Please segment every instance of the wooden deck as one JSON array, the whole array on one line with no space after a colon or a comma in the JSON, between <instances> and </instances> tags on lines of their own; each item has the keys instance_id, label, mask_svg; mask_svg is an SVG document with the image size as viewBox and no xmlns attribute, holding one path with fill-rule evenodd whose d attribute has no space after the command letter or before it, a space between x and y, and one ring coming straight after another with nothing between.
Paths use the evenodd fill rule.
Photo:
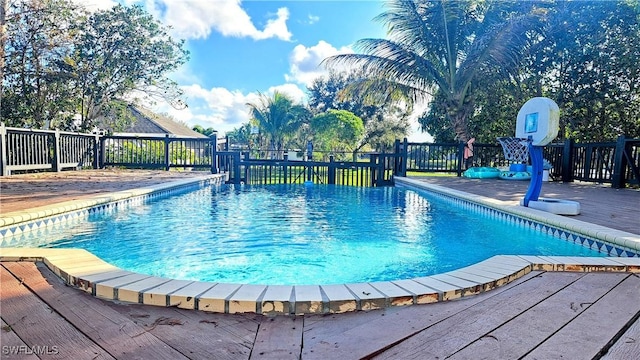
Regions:
<instances>
[{"instance_id":1,"label":"wooden deck","mask_svg":"<svg viewBox=\"0 0 640 360\"><path fill-rule=\"evenodd\" d=\"M142 305L120 304L99 299L65 285L42 264L15 262L0 264L1 285L0 291L2 326L0 333L3 359L285 359L348 359L365 358L398 359L633 359L640 355L640 277L627 273L562 273L534 272L504 287L475 296L449 302L334 315L264 317L259 315L228 315Z\"/></svg>"},{"instance_id":2,"label":"wooden deck","mask_svg":"<svg viewBox=\"0 0 640 360\"><path fill-rule=\"evenodd\" d=\"M423 359L637 359L640 351L640 277L630 273L534 272L495 290L448 302L342 314L269 317L258 315L230 315L105 301L65 285L43 265L26 262L2 262L0 266L0 316L2 320L0 339L2 359L250 359L354 359L358 358ZM543 186L542 196L580 201L583 212L577 219L633 233L640 234L640 191L627 189L619 190L593 185L549 183ZM515 182L434 177L422 180L500 200L518 202L526 191L529 182ZM0 204L11 195L23 197L14 203L22 209L61 199L53 197L43 200L45 195L54 195L74 185L72 181L47 181L41 192L33 192L33 184L6 181L2 185ZM93 192L113 191L108 184L96 182L88 179L82 191L90 191L94 183L102 188Z\"/></svg>"}]
</instances>

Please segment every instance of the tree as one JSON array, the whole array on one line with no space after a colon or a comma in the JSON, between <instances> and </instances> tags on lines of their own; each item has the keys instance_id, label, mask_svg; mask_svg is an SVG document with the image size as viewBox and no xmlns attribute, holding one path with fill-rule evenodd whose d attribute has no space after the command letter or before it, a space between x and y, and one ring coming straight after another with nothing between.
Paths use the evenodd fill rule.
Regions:
<instances>
[{"instance_id":1,"label":"tree","mask_svg":"<svg viewBox=\"0 0 640 360\"><path fill-rule=\"evenodd\" d=\"M177 106L185 106L179 102L180 91L174 82L166 78L166 74L184 63L189 53L182 49L183 42L173 41L162 25L138 6L130 7L116 6L109 10L104 10L89 14L67 0L23 0L14 2L7 18L7 40L2 110L2 116L14 125L41 127L48 123L57 128L77 130L91 130L99 117L102 122L115 121L134 91L142 92L157 99L164 99Z\"/></svg>"},{"instance_id":2,"label":"tree","mask_svg":"<svg viewBox=\"0 0 640 360\"><path fill-rule=\"evenodd\" d=\"M354 160L355 162L355 151L358 147L358 144L364 134L364 126L362 120L351 112L344 110L332 110L313 116L311 123L311 128L314 133L314 138L316 141L316 146L326 151L337 153L348 151L353 151Z\"/></svg>"},{"instance_id":3,"label":"tree","mask_svg":"<svg viewBox=\"0 0 640 360\"><path fill-rule=\"evenodd\" d=\"M408 118L411 109L403 109L401 104L389 101L381 103L374 98L370 98L365 92L357 91L351 91L351 85L360 81L365 77L357 72L340 72L330 71L329 76L317 78L307 89L309 94L309 105L313 112L317 114L333 109L349 111L362 119L365 130L364 136L356 150L357 151L368 144L378 151L384 150L398 138L404 138L407 134L409 125Z\"/></svg>"},{"instance_id":4,"label":"tree","mask_svg":"<svg viewBox=\"0 0 640 360\"><path fill-rule=\"evenodd\" d=\"M475 115L469 121L470 130L480 142L493 142L497 136L513 136L518 109L530 98L537 96L546 96L556 101L561 109L559 140L570 138L580 141L594 141L613 140L619 135L640 137L640 64L637 60L640 56L640 10L637 6L640 2L616 1L605 2L599 1L555 1L546 3L549 10L542 36L537 37L516 75L506 78L497 71L487 72L477 83ZM439 141L453 141L454 135L439 124L444 115L442 109L432 108L428 115L421 118L421 123Z\"/></svg>"},{"instance_id":5,"label":"tree","mask_svg":"<svg viewBox=\"0 0 640 360\"><path fill-rule=\"evenodd\" d=\"M638 2L619 1L554 2L547 26L546 37L536 45L534 56L528 58L529 77L535 78L540 87L539 93L554 99L562 109L560 137L581 140L601 141L605 139L614 139L619 135L640 136L640 62L640 32Z\"/></svg>"},{"instance_id":6,"label":"tree","mask_svg":"<svg viewBox=\"0 0 640 360\"><path fill-rule=\"evenodd\" d=\"M251 123L247 123L238 128L234 128L233 130L226 133L226 136L228 139L231 147L238 148L246 149L251 153L258 140L257 138L257 134L253 134L252 127Z\"/></svg>"},{"instance_id":7,"label":"tree","mask_svg":"<svg viewBox=\"0 0 640 360\"><path fill-rule=\"evenodd\" d=\"M76 26L76 22L83 12L67 1L60 0L54 1L43 0L39 1L19 1L12 3L7 15L7 39L4 59L2 97L2 119L12 126L24 126L40 128L48 124L73 121L73 93L69 86L70 76L66 71L64 60L70 54L73 43L70 29Z\"/></svg>"},{"instance_id":8,"label":"tree","mask_svg":"<svg viewBox=\"0 0 640 360\"><path fill-rule=\"evenodd\" d=\"M182 48L184 41L177 42L170 37L160 22L156 20L139 6L127 7L116 5L112 9L91 14L81 28L77 29L78 35L73 54L66 61L74 77L74 85L78 95L78 110L82 129L88 129L92 127L94 119L103 114L105 107L114 100L121 98L135 90L164 99L179 106L177 98L180 94L175 83L164 76L184 63L188 57L188 52Z\"/></svg>"},{"instance_id":9,"label":"tree","mask_svg":"<svg viewBox=\"0 0 640 360\"><path fill-rule=\"evenodd\" d=\"M214 133L216 133L216 131L214 128L210 127L206 128L206 129L200 125L197 125L193 126L192 130L204 135L209 136L210 136Z\"/></svg>"},{"instance_id":10,"label":"tree","mask_svg":"<svg viewBox=\"0 0 640 360\"><path fill-rule=\"evenodd\" d=\"M541 18L544 13L534 2L474 1L437 1L391 0L388 4L388 10L376 18L387 26L389 39L361 39L355 45L363 53L336 55L326 60L329 66L336 64L348 64L356 67L369 76L368 80L361 83L360 89L372 91L388 97L398 92L413 100L430 99L439 101L437 105L443 108L447 126L453 129L459 141L469 140L468 122L475 109L475 82L482 77L484 70L498 67L506 74L516 70L520 60L530 43L533 34L541 30Z\"/></svg>"},{"instance_id":11,"label":"tree","mask_svg":"<svg viewBox=\"0 0 640 360\"><path fill-rule=\"evenodd\" d=\"M304 122L308 121L310 114L309 110L302 105L294 104L293 100L285 94L275 91L272 98L260 93L260 101L258 104L250 103L246 103L250 110L251 124L259 128L259 130L268 142L270 151L272 157L282 158L284 149L291 138L296 131Z\"/></svg>"}]
</instances>

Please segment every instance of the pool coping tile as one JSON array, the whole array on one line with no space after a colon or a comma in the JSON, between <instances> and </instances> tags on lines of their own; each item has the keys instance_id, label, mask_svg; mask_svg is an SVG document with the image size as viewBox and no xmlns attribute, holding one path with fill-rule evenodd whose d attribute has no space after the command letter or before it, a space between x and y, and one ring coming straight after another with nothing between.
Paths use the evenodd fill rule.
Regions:
<instances>
[{"instance_id":1,"label":"pool coping tile","mask_svg":"<svg viewBox=\"0 0 640 360\"><path fill-rule=\"evenodd\" d=\"M150 277L136 282L125 285L117 288L118 300L127 302L138 303L144 303L142 293L145 291L161 285L172 280L168 278Z\"/></svg>"},{"instance_id":2,"label":"pool coping tile","mask_svg":"<svg viewBox=\"0 0 640 360\"><path fill-rule=\"evenodd\" d=\"M350 283L345 285L355 296L357 298L358 310L369 310L378 309L386 307L387 299L385 295L376 289L368 283Z\"/></svg>"},{"instance_id":3,"label":"pool coping tile","mask_svg":"<svg viewBox=\"0 0 640 360\"><path fill-rule=\"evenodd\" d=\"M196 297L197 309L202 311L215 312L229 313L229 306L227 299L240 289L241 284L218 283L205 292ZM254 309L257 309L257 304L254 304Z\"/></svg>"},{"instance_id":4,"label":"pool coping tile","mask_svg":"<svg viewBox=\"0 0 640 360\"><path fill-rule=\"evenodd\" d=\"M289 314L294 311L293 304L294 303L293 286L289 285L269 285L261 298L261 314Z\"/></svg>"},{"instance_id":5,"label":"pool coping tile","mask_svg":"<svg viewBox=\"0 0 640 360\"><path fill-rule=\"evenodd\" d=\"M187 286L193 283L195 281L187 280L178 280L170 279L169 281L148 289L142 291L142 303L144 304L160 306L170 306L170 302L169 298L170 294Z\"/></svg>"},{"instance_id":6,"label":"pool coping tile","mask_svg":"<svg viewBox=\"0 0 640 360\"><path fill-rule=\"evenodd\" d=\"M177 280L155 277L123 270L113 266L106 271L91 271L86 269L99 269L108 264L96 257L93 265L88 261L81 267L73 267L73 263L63 261L60 268L53 262L48 261L49 254L56 260L65 259L58 249L13 249L0 255L0 261L34 261L43 262L70 284L101 298L159 306L175 306L180 308L225 313L237 313L248 312L268 315L279 314L315 314L377 309L392 306L429 303L451 300L487 291L510 282L525 275L531 271L555 271L590 272L599 271L640 273L640 258L616 257L579 257L498 255L473 265L446 273L416 278L382 282L324 285L303 285L299 286L277 285L248 285ZM63 250L69 252L70 256L92 256L88 251L75 249ZM84 274L74 274L74 271L84 271Z\"/></svg>"},{"instance_id":7,"label":"pool coping tile","mask_svg":"<svg viewBox=\"0 0 640 360\"><path fill-rule=\"evenodd\" d=\"M325 303L326 312L333 313L338 313L352 311L356 311L358 308L358 300L352 292L343 284L332 284L328 285L322 285L321 288L327 299Z\"/></svg>"},{"instance_id":8,"label":"pool coping tile","mask_svg":"<svg viewBox=\"0 0 640 360\"><path fill-rule=\"evenodd\" d=\"M218 283L208 282L204 282L194 281L194 282L167 294L168 298L168 306L173 306L184 309L197 309L197 298L214 287Z\"/></svg>"},{"instance_id":9,"label":"pool coping tile","mask_svg":"<svg viewBox=\"0 0 640 360\"><path fill-rule=\"evenodd\" d=\"M319 314L323 313L323 306L325 301L322 295L320 285L300 285L298 286L294 286L294 290L295 306L294 304L295 314Z\"/></svg>"}]
</instances>

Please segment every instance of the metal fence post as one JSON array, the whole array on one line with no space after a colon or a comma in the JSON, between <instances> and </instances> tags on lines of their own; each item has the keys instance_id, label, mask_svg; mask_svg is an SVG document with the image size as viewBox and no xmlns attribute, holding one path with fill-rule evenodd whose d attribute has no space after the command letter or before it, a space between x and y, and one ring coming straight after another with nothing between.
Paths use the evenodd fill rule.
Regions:
<instances>
[{"instance_id":1,"label":"metal fence post","mask_svg":"<svg viewBox=\"0 0 640 360\"><path fill-rule=\"evenodd\" d=\"M624 135L620 135L617 139L616 144L614 155L614 159L612 179L612 187L617 189L626 187L626 179L625 172L627 167L627 163L625 154L626 150L626 138Z\"/></svg>"},{"instance_id":2,"label":"metal fence post","mask_svg":"<svg viewBox=\"0 0 640 360\"><path fill-rule=\"evenodd\" d=\"M8 150L7 143L7 134L5 124L3 121L0 125L0 176L6 176L10 175L10 174L7 168L8 159L7 148Z\"/></svg>"},{"instance_id":3,"label":"metal fence post","mask_svg":"<svg viewBox=\"0 0 640 360\"><path fill-rule=\"evenodd\" d=\"M332 185L336 184L336 167L334 154L329 156L328 173L328 178L327 183Z\"/></svg>"},{"instance_id":4,"label":"metal fence post","mask_svg":"<svg viewBox=\"0 0 640 360\"><path fill-rule=\"evenodd\" d=\"M214 174L218 174L217 153L217 133L212 133L210 136L211 158L211 173Z\"/></svg>"},{"instance_id":5,"label":"metal fence post","mask_svg":"<svg viewBox=\"0 0 640 360\"><path fill-rule=\"evenodd\" d=\"M54 135L53 153L53 157L52 170L56 172L60 172L61 171L60 152L60 130L56 128Z\"/></svg>"},{"instance_id":6,"label":"metal fence post","mask_svg":"<svg viewBox=\"0 0 640 360\"><path fill-rule=\"evenodd\" d=\"M573 182L573 155L574 141L571 139L565 139L562 155L562 169L561 178L562 182Z\"/></svg>"},{"instance_id":7,"label":"metal fence post","mask_svg":"<svg viewBox=\"0 0 640 360\"><path fill-rule=\"evenodd\" d=\"M100 168L100 136L101 135L97 134L94 136L93 149L93 163L92 165L94 169L96 169Z\"/></svg>"},{"instance_id":8,"label":"metal fence post","mask_svg":"<svg viewBox=\"0 0 640 360\"><path fill-rule=\"evenodd\" d=\"M456 168L456 172L458 177L462 176L462 172L463 172L462 168L464 161L464 153L465 143L459 141L458 145L457 164Z\"/></svg>"},{"instance_id":9,"label":"metal fence post","mask_svg":"<svg viewBox=\"0 0 640 360\"><path fill-rule=\"evenodd\" d=\"M166 134L164 140L164 159L165 171L169 171L170 169L170 145L169 134Z\"/></svg>"}]
</instances>

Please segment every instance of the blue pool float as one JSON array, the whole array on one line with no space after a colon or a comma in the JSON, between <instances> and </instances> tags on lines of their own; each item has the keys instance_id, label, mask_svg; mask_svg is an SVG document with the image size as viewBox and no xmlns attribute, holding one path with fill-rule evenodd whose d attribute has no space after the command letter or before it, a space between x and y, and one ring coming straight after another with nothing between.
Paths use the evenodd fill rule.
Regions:
<instances>
[{"instance_id":1,"label":"blue pool float","mask_svg":"<svg viewBox=\"0 0 640 360\"><path fill-rule=\"evenodd\" d=\"M501 171L499 177L500 179L509 180L530 180L532 176L530 172L526 171Z\"/></svg>"},{"instance_id":2,"label":"blue pool float","mask_svg":"<svg viewBox=\"0 0 640 360\"><path fill-rule=\"evenodd\" d=\"M466 170L463 174L464 177L471 178L479 179L486 178L496 178L500 176L500 170L496 168L490 167L473 167Z\"/></svg>"}]
</instances>

